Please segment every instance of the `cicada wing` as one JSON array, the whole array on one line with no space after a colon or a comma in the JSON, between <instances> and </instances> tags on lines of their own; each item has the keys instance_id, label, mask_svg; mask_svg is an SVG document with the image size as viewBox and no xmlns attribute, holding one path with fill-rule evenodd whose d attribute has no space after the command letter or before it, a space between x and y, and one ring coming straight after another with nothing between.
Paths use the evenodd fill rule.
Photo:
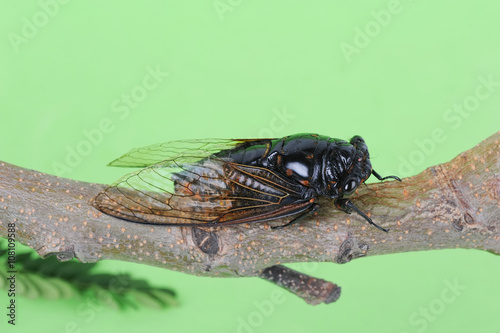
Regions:
<instances>
[{"instance_id":1,"label":"cicada wing","mask_svg":"<svg viewBox=\"0 0 500 333\"><path fill-rule=\"evenodd\" d=\"M302 185L293 183L266 169L238 164L215 158L209 158L194 164L175 166L166 166L160 163L127 175L94 197L93 205L104 213L135 222L168 225L202 225L211 226L263 220L294 214L305 209L307 204L302 197L303 190Z\"/></svg>"},{"instance_id":2,"label":"cicada wing","mask_svg":"<svg viewBox=\"0 0 500 333\"><path fill-rule=\"evenodd\" d=\"M197 162L202 159L218 153L225 150L235 149L243 145L249 145L268 142L273 139L196 139L192 140L184 140L172 141L148 146L140 148L135 148L122 156L109 163L108 166L123 167L146 167L163 161L163 166L169 166L175 163L180 164L188 164Z\"/></svg>"},{"instance_id":3,"label":"cicada wing","mask_svg":"<svg viewBox=\"0 0 500 333\"><path fill-rule=\"evenodd\" d=\"M193 164L189 172L183 165L175 166L167 166L156 164L124 176L94 198L94 206L106 213L118 217L137 222L158 223L174 223L183 224L193 220L205 223L217 217L219 208L207 199L228 190L221 174L222 170L220 163L211 163L207 160L197 165Z\"/></svg>"}]
</instances>

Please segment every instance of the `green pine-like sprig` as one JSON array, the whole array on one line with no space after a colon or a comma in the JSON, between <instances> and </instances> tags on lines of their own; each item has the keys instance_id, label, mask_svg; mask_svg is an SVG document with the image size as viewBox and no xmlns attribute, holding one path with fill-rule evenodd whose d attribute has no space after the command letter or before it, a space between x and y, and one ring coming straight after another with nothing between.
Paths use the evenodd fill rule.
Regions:
<instances>
[{"instance_id":1,"label":"green pine-like sprig","mask_svg":"<svg viewBox=\"0 0 500 333\"><path fill-rule=\"evenodd\" d=\"M30 299L43 298L52 300L79 297L86 298L117 309L133 308L138 309L140 305L159 309L177 305L175 297L175 292L167 288L156 288L149 285L146 281L133 279L127 274L112 274L92 273L97 264L88 264L80 263L75 259L61 263L54 255L43 260L31 250L17 250L15 265L16 296L22 296ZM7 279L9 275L7 243L5 239L0 239L0 288L9 290L9 283Z\"/></svg>"}]
</instances>

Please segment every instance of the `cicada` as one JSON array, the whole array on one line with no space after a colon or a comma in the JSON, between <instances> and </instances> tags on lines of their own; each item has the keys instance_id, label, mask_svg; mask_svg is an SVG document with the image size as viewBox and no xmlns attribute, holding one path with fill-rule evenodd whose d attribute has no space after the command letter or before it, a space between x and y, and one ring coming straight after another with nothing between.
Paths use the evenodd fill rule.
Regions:
<instances>
[{"instance_id":1,"label":"cicada","mask_svg":"<svg viewBox=\"0 0 500 333\"><path fill-rule=\"evenodd\" d=\"M389 231L376 224L346 197L353 192L372 175L381 181L390 178L401 181L397 176L381 177L372 167L366 142L359 136L354 136L348 141L315 134L296 134L281 138L267 139L223 139L174 141L135 149L110 163L110 166L142 168L123 177L97 195L92 203L98 210L121 219L142 223L170 226L192 226L215 227L246 223L266 221L291 216L286 224L272 228L283 228L299 221L319 208L318 197L327 197L333 200L337 208L347 213L356 212L372 225L383 231Z\"/></svg>"}]
</instances>

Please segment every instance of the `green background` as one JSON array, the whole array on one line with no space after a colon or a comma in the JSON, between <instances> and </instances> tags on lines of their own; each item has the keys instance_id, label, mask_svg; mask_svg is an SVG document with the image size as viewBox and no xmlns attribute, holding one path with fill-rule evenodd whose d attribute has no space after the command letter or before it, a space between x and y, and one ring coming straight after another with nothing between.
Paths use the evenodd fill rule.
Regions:
<instances>
[{"instance_id":1,"label":"green background","mask_svg":"<svg viewBox=\"0 0 500 333\"><path fill-rule=\"evenodd\" d=\"M370 148L374 168L383 175L411 176L432 165L445 162L499 130L500 80L500 3L496 1L367 1L363 2L230 0L176 1L1 1L0 17L0 159L13 164L83 181L110 183L125 172L104 166L131 148L176 139L220 137L224 138L277 137L300 132L313 132L341 138L362 134ZM101 269L117 273L128 272L155 285L171 287L178 291L180 306L174 309L119 312L101 307L85 313L79 300L50 301L18 299L18 325L12 331L65 332L66 323L74 322L82 332L155 332L159 331L186 332L434 332L500 332L500 259L492 254L470 250L444 250L363 258L342 266L329 263L290 266L338 284L343 288L339 302L312 307L290 294L283 293L283 302L263 313L258 304L268 304L275 285L254 278L220 279L197 277L141 265L110 261L102 263ZM462 285L452 301L444 303L442 294L450 295L449 283ZM148 71L164 72L155 84ZM4 311L0 311L2 331L7 326ZM126 106L126 95L136 99L134 105ZM430 318L420 314L428 308ZM482 82L491 80L488 90ZM459 114L454 104L465 110Z\"/></svg>"}]
</instances>

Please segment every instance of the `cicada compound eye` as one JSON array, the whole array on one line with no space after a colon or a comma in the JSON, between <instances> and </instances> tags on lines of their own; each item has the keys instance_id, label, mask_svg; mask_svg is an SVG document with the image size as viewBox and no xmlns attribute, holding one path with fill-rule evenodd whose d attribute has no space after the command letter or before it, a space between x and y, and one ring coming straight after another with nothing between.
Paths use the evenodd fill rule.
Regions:
<instances>
[{"instance_id":1,"label":"cicada compound eye","mask_svg":"<svg viewBox=\"0 0 500 333\"><path fill-rule=\"evenodd\" d=\"M343 192L346 193L352 192L353 190L357 188L358 184L358 182L356 180L352 179L346 182L343 187Z\"/></svg>"}]
</instances>

